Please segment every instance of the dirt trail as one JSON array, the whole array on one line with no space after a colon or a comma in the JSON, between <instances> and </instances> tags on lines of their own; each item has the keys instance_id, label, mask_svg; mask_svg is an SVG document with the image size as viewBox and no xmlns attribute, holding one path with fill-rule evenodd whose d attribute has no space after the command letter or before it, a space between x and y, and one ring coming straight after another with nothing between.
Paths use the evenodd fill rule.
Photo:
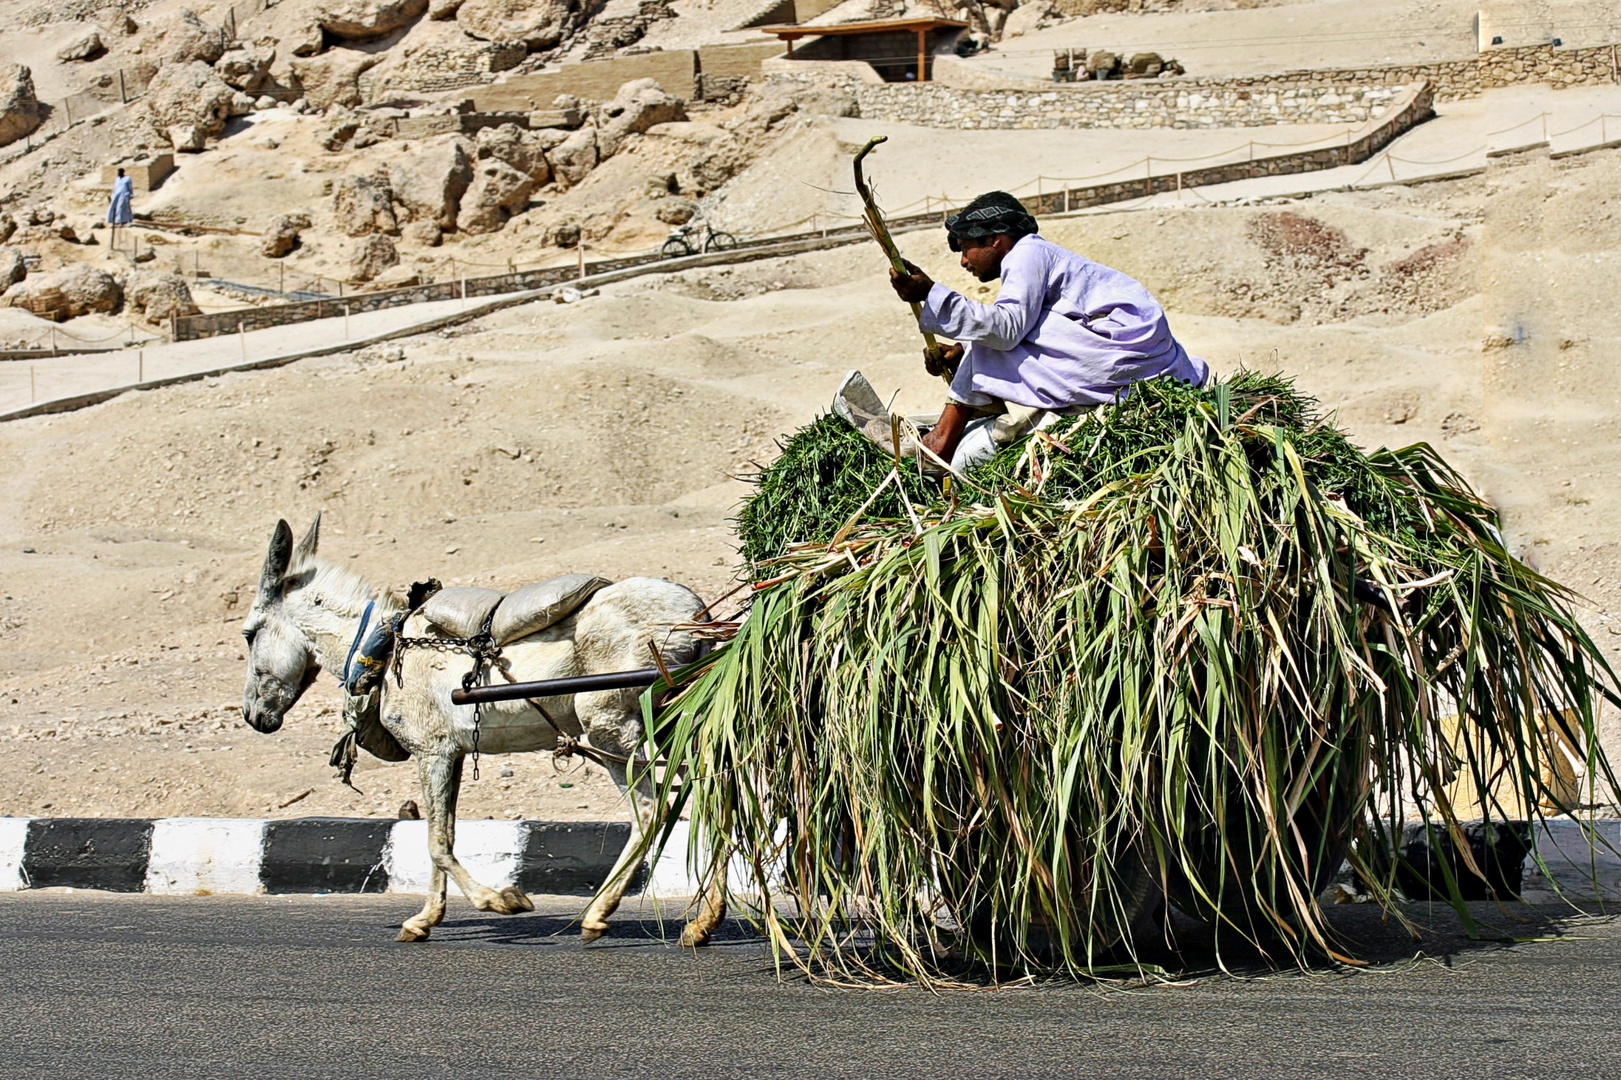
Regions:
<instances>
[{"instance_id":1,"label":"dirt trail","mask_svg":"<svg viewBox=\"0 0 1621 1080\"><path fill-rule=\"evenodd\" d=\"M938 388L922 371L910 318L888 293L875 252L866 247L625 283L572 306L540 302L403 342L403 360L379 349L125 397L87 411L0 427L0 776L0 814L393 814L415 788L413 767L363 760L356 794L336 784L324 762L339 723L334 685L324 678L275 737L250 732L235 714L245 672L238 630L272 523L282 515L299 528L323 511L323 554L352 564L380 585L424 579L511 586L564 570L667 575L715 598L733 582L731 511L751 462L769 457L775 436L812 418L846 369L860 367L906 411L938 407ZM1366 193L1340 193L1282 206L1113 214L1046 224L1049 237L1140 277L1167 302L1180 337L1224 373L1243 364L1292 372L1366 445L1433 442L1502 506L1509 540L1539 567L1592 597L1587 623L1614 658L1621 637L1607 612L1621 601L1615 392L1621 321L1607 290L1621 226L1611 215L1621 156L1609 151L1561 162L1508 159L1485 178ZM463 803L471 816L594 817L619 812L601 773L536 757L489 760ZM903 237L907 254L952 286L976 291L933 232Z\"/></svg>"}]
</instances>

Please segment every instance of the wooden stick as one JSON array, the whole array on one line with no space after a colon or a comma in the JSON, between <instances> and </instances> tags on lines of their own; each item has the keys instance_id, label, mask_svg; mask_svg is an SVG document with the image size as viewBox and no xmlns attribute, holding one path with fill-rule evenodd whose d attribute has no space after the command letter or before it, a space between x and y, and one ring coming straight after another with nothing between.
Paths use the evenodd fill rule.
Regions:
<instances>
[{"instance_id":1,"label":"wooden stick","mask_svg":"<svg viewBox=\"0 0 1621 1080\"><path fill-rule=\"evenodd\" d=\"M908 274L905 264L891 236L873 195L863 176L862 163L865 156L881 143L887 141L887 136L872 137L854 159L854 175L856 188L863 201L865 209L865 223L888 259L893 270L900 275ZM926 344L926 353L933 364L942 368L942 377L949 385L953 379L944 370L943 352L933 334L927 331L921 331L921 305L913 301L910 305Z\"/></svg>"}]
</instances>

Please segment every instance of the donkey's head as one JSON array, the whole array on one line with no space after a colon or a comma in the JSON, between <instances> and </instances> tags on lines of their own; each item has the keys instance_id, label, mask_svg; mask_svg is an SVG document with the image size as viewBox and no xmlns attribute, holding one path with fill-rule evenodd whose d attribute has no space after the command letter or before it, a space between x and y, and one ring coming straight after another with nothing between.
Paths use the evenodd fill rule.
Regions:
<instances>
[{"instance_id":1,"label":"donkey's head","mask_svg":"<svg viewBox=\"0 0 1621 1080\"><path fill-rule=\"evenodd\" d=\"M287 712L320 673L313 639L291 617L286 600L289 587L296 585L296 577L310 568L317 544L320 520L319 514L304 537L294 548L291 529L284 519L277 522L261 574L258 591L242 630L248 646L249 671L244 695L243 712L245 722L262 733L272 733L280 727Z\"/></svg>"}]
</instances>

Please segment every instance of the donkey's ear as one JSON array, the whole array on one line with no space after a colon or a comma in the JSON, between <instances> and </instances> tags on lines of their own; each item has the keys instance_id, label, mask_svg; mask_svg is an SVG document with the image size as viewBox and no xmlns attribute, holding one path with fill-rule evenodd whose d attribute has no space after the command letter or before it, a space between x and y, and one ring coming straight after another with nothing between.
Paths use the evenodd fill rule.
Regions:
<instances>
[{"instance_id":1,"label":"donkey's ear","mask_svg":"<svg viewBox=\"0 0 1621 1080\"><path fill-rule=\"evenodd\" d=\"M321 513L318 511L308 530L298 544L293 554L292 565L302 566L315 557L318 548Z\"/></svg>"},{"instance_id":2,"label":"donkey's ear","mask_svg":"<svg viewBox=\"0 0 1621 1080\"><path fill-rule=\"evenodd\" d=\"M279 592L281 582L291 562L293 543L291 528L285 520L278 520L271 539L265 562L262 569L258 592L261 599L268 601Z\"/></svg>"}]
</instances>

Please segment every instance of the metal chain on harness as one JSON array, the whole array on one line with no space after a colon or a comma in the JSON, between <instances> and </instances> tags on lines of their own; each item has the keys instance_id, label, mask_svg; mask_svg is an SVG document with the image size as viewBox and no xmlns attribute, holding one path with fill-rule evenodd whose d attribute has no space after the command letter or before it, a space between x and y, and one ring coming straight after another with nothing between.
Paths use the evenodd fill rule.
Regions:
<instances>
[{"instance_id":1,"label":"metal chain on harness","mask_svg":"<svg viewBox=\"0 0 1621 1080\"><path fill-rule=\"evenodd\" d=\"M490 626L493 616L493 610L479 633L466 638L397 636L393 667L397 686L403 687L402 661L404 652L414 647L439 652L462 652L472 658L473 666L463 677L461 683L464 690L487 684L487 676L490 664L502 661L502 650L490 634ZM472 779L479 779L482 704L475 704L472 753ZM405 616L398 616L397 627L403 628Z\"/></svg>"}]
</instances>

